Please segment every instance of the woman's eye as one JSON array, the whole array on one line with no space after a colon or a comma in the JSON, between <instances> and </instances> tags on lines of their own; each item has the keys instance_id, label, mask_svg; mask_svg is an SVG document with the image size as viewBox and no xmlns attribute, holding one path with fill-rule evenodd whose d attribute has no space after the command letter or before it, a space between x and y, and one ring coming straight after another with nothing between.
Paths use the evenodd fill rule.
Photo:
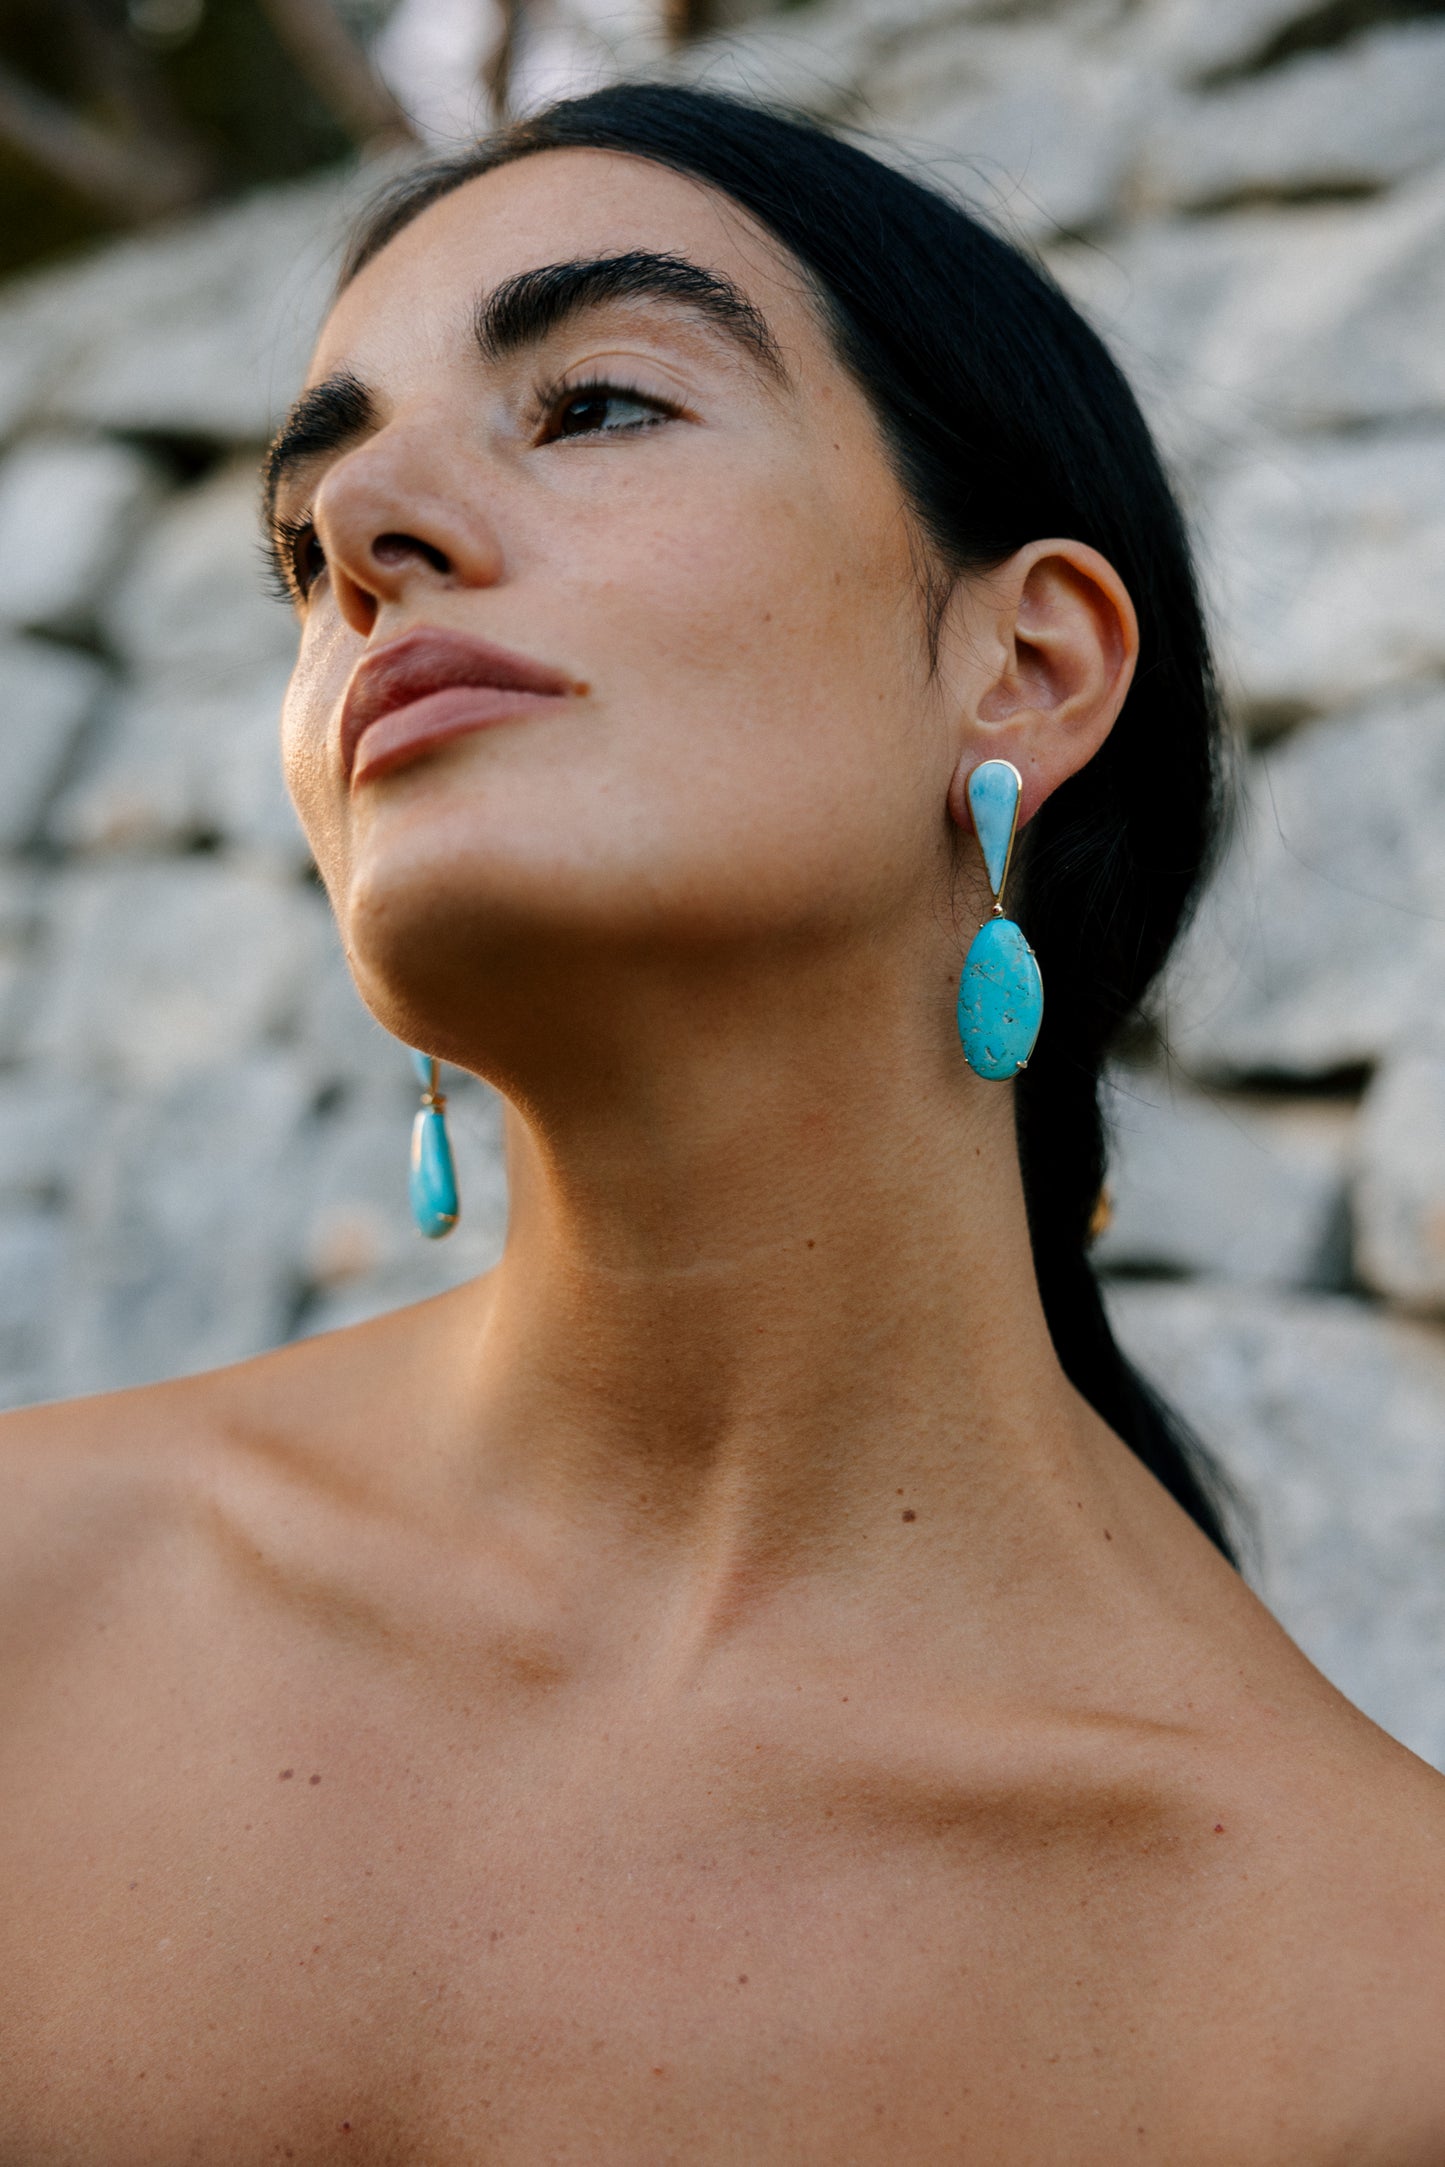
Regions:
<instances>
[{"instance_id":1,"label":"woman's eye","mask_svg":"<svg viewBox=\"0 0 1445 2167\"><path fill-rule=\"evenodd\" d=\"M550 433L554 439L614 433L648 427L669 418L669 410L661 403L642 394L607 385L580 387L561 395L553 406Z\"/></svg>"},{"instance_id":2,"label":"woman's eye","mask_svg":"<svg viewBox=\"0 0 1445 2167\"><path fill-rule=\"evenodd\" d=\"M326 565L325 555L311 520L301 519L283 525L278 536L278 551L288 583L304 599Z\"/></svg>"}]
</instances>

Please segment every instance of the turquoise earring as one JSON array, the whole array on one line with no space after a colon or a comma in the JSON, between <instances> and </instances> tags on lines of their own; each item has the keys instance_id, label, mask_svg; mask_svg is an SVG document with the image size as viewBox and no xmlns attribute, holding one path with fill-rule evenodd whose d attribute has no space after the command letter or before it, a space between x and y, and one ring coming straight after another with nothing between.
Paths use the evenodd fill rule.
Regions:
<instances>
[{"instance_id":1,"label":"turquoise earring","mask_svg":"<svg viewBox=\"0 0 1445 2167\"><path fill-rule=\"evenodd\" d=\"M445 1119L445 1098L438 1088L438 1065L433 1058L412 1050L411 1059L422 1088L422 1100L413 1125L409 1185L411 1209L419 1233L432 1240L448 1235L458 1222L459 1206L455 1169Z\"/></svg>"},{"instance_id":2,"label":"turquoise earring","mask_svg":"<svg viewBox=\"0 0 1445 2167\"><path fill-rule=\"evenodd\" d=\"M968 803L994 899L994 914L983 922L968 951L959 983L957 1022L965 1057L976 1074L988 1080L1007 1080L1026 1067L1037 1039L1043 1012L1043 988L1037 961L1019 926L1004 914L1002 899L1016 832L1023 778L1007 760L991 759L974 768L967 781Z\"/></svg>"}]
</instances>

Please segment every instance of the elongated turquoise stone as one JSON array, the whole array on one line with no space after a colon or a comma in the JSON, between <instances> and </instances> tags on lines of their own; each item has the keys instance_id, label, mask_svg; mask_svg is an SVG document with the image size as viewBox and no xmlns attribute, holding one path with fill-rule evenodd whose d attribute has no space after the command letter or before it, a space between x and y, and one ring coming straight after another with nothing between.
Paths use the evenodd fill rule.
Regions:
<instances>
[{"instance_id":1,"label":"elongated turquoise stone","mask_svg":"<svg viewBox=\"0 0 1445 2167\"><path fill-rule=\"evenodd\" d=\"M966 956L960 980L957 1013L958 1028L966 1059L977 1074L991 1080L1007 1080L1026 1065L1037 1039L1043 1014L1043 990L1038 964L1017 923L998 916L983 923Z\"/></svg>"},{"instance_id":2,"label":"elongated turquoise stone","mask_svg":"<svg viewBox=\"0 0 1445 2167\"><path fill-rule=\"evenodd\" d=\"M973 823L994 897L999 898L1007 866L1021 791L1021 779L1016 769L1007 760L991 759L974 768L967 779L967 794Z\"/></svg>"},{"instance_id":3,"label":"elongated turquoise stone","mask_svg":"<svg viewBox=\"0 0 1445 2167\"><path fill-rule=\"evenodd\" d=\"M412 1133L409 1191L413 1217L420 1233L432 1240L447 1235L458 1222L459 1204L454 1164L443 1112L437 1107L422 1107L416 1115Z\"/></svg>"}]
</instances>

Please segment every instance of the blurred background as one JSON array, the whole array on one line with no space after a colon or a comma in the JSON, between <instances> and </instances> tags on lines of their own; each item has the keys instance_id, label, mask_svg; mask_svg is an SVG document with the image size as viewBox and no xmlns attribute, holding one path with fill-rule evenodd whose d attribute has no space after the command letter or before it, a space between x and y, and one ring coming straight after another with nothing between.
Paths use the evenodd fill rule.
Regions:
<instances>
[{"instance_id":1,"label":"blurred background","mask_svg":"<svg viewBox=\"0 0 1445 2167\"><path fill-rule=\"evenodd\" d=\"M643 67L782 98L876 135L1039 253L1112 342L1161 434L1201 544L1240 748L1241 809L1230 851L1153 1017L1112 1079L1114 1217L1097 1250L1123 1337L1219 1453L1255 1517L1252 1578L1320 1666L1390 1730L1445 1767L1445 0L828 0L765 10L757 0L0 0L0 1405L135 1383L226 1361L432 1291L493 1261L506 1221L495 1105L477 1085L450 1079L465 1219L452 1242L426 1246L410 1230L404 1178L414 1088L405 1057L359 1008L278 774L275 719L294 638L289 612L263 592L254 508L257 453L296 387L348 216L388 169L553 95Z\"/></svg>"}]
</instances>

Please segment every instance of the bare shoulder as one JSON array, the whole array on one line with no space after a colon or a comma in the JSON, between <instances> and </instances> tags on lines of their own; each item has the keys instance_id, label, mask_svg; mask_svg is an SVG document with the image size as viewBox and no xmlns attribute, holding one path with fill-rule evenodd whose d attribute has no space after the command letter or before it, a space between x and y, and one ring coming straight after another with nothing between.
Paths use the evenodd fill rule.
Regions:
<instances>
[{"instance_id":1,"label":"bare shoulder","mask_svg":"<svg viewBox=\"0 0 1445 2167\"><path fill-rule=\"evenodd\" d=\"M1296 1818L1301 1894L1306 1910L1330 1930L1330 1945L1337 1951L1343 1981L1374 1982L1401 2036L1429 2043L1431 2083L1445 2111L1445 2071L1438 2048L1445 2035L1445 1778L1350 1707L1330 1750L1306 1757L1288 1785L1287 1801Z\"/></svg>"},{"instance_id":2,"label":"bare shoulder","mask_svg":"<svg viewBox=\"0 0 1445 2167\"><path fill-rule=\"evenodd\" d=\"M1341 2157L1402 2167L1445 2160L1445 1821L1445 1778L1378 1728L1298 1658L1296 1675L1280 1666L1281 1693L1243 1740L1217 1742L1236 1811L1218 1842L1231 1853L1227 1973L1257 2013L1262 2036L1274 2049L1283 2092L1298 2091L1339 2139Z\"/></svg>"},{"instance_id":3,"label":"bare shoulder","mask_svg":"<svg viewBox=\"0 0 1445 2167\"><path fill-rule=\"evenodd\" d=\"M216 1429L207 1419L206 1392L190 1381L55 1403L0 1415L0 1607L13 1624L27 1606L59 1593L79 1575L89 1581L106 1561L154 1540L181 1502L179 1478L188 1460L203 1457Z\"/></svg>"},{"instance_id":4,"label":"bare shoulder","mask_svg":"<svg viewBox=\"0 0 1445 2167\"><path fill-rule=\"evenodd\" d=\"M334 1487L346 1468L365 1470L369 1443L387 1427L378 1377L403 1373L417 1338L427 1334L418 1312L405 1312L311 1342L300 1343L231 1367L170 1382L0 1414L0 1678L11 1677L38 1640L53 1655L69 1621L81 1624L139 1578L151 1590L194 1567L234 1508L248 1518Z\"/></svg>"}]
</instances>

